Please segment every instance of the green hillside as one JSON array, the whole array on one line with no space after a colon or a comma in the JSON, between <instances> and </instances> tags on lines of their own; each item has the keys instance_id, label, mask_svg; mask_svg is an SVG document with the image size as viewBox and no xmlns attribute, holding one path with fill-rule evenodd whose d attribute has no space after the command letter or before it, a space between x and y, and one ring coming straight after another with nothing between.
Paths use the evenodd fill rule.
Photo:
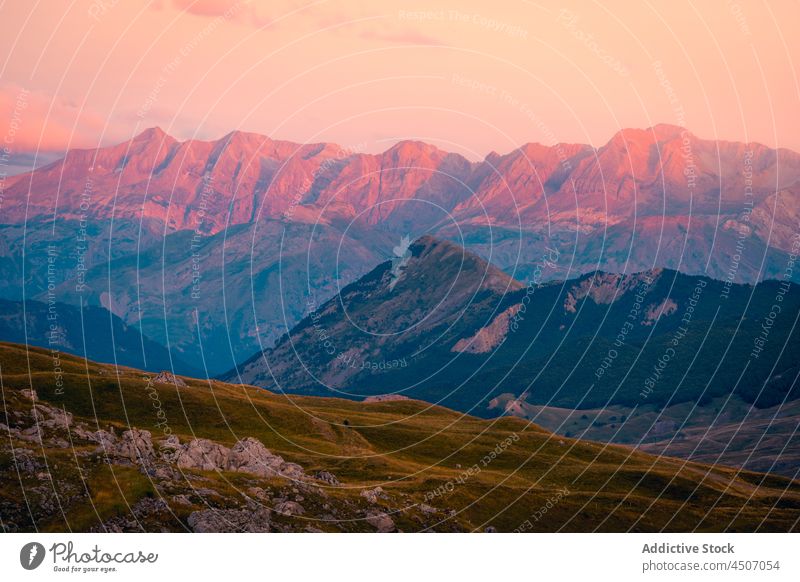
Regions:
<instances>
[{"instance_id":1,"label":"green hillside","mask_svg":"<svg viewBox=\"0 0 800 582\"><path fill-rule=\"evenodd\" d=\"M52 358L47 350L0 343L3 408L0 430L9 434L0 448L0 516L6 531L201 530L215 514L226 518L216 529L257 531L259 518L270 531L472 531L525 529L535 531L788 531L800 528L800 483L784 478L651 456L627 448L560 437L518 418L484 420L412 400L367 403L312 397L287 397L247 386L189 379L154 382L151 374L92 363L72 356L61 358L61 381L57 381ZM118 436L114 456L103 452L88 431L117 435L133 427L151 432L154 448L163 452L165 435L177 435L182 443L203 437L228 448L249 436L259 440L273 453L303 468L296 481L282 476L260 477L240 471L175 468L157 456L151 461L121 460ZM59 409L74 416L59 425Z\"/></svg>"}]
</instances>

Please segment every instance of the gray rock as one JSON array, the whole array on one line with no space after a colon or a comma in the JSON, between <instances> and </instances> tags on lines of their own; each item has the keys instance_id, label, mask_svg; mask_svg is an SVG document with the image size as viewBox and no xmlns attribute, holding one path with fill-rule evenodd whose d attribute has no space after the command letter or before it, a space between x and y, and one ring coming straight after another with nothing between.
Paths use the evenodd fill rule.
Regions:
<instances>
[{"instance_id":1,"label":"gray rock","mask_svg":"<svg viewBox=\"0 0 800 582\"><path fill-rule=\"evenodd\" d=\"M99 444L98 451L103 451L110 453L115 450L117 443L117 439L113 432L110 432L100 429L92 433L87 433L88 439Z\"/></svg>"},{"instance_id":2,"label":"gray rock","mask_svg":"<svg viewBox=\"0 0 800 582\"><path fill-rule=\"evenodd\" d=\"M268 494L263 488L259 487L249 487L247 490L247 494L258 499L263 500L268 499Z\"/></svg>"},{"instance_id":3,"label":"gray rock","mask_svg":"<svg viewBox=\"0 0 800 582\"><path fill-rule=\"evenodd\" d=\"M418 508L421 512L429 515L435 513L439 510L429 505L424 503L419 503Z\"/></svg>"},{"instance_id":4,"label":"gray rock","mask_svg":"<svg viewBox=\"0 0 800 582\"><path fill-rule=\"evenodd\" d=\"M149 431L133 428L123 432L121 437L114 450L115 455L129 460L135 463L147 464L155 458L155 452L153 446L151 435Z\"/></svg>"},{"instance_id":5,"label":"gray rock","mask_svg":"<svg viewBox=\"0 0 800 582\"><path fill-rule=\"evenodd\" d=\"M35 405L33 414L38 424L45 428L56 429L67 429L73 424L73 415L67 411L44 404L39 403Z\"/></svg>"},{"instance_id":6,"label":"gray rock","mask_svg":"<svg viewBox=\"0 0 800 582\"><path fill-rule=\"evenodd\" d=\"M336 486L340 485L340 482L336 476L329 472L325 471L319 471L313 475L315 479L326 483L332 486Z\"/></svg>"},{"instance_id":7,"label":"gray rock","mask_svg":"<svg viewBox=\"0 0 800 582\"><path fill-rule=\"evenodd\" d=\"M377 533L389 533L394 532L396 528L393 520L386 513L377 511L372 511L367 514L366 521L376 529Z\"/></svg>"},{"instance_id":8,"label":"gray rock","mask_svg":"<svg viewBox=\"0 0 800 582\"><path fill-rule=\"evenodd\" d=\"M174 435L171 435L159 442L158 452L162 459L168 462L175 462L182 448L178 437Z\"/></svg>"},{"instance_id":9,"label":"gray rock","mask_svg":"<svg viewBox=\"0 0 800 582\"><path fill-rule=\"evenodd\" d=\"M20 394L24 397L34 402L38 400L38 396L36 390L34 389L22 389L21 391L20 389Z\"/></svg>"},{"instance_id":10,"label":"gray rock","mask_svg":"<svg viewBox=\"0 0 800 582\"><path fill-rule=\"evenodd\" d=\"M274 511L282 515L291 516L303 515L305 513L305 509L298 503L293 501L283 501L275 505Z\"/></svg>"},{"instance_id":11,"label":"gray rock","mask_svg":"<svg viewBox=\"0 0 800 582\"><path fill-rule=\"evenodd\" d=\"M152 383L157 384L167 384L180 386L185 388L186 384L185 381L168 371L163 371L158 374L152 378Z\"/></svg>"},{"instance_id":12,"label":"gray rock","mask_svg":"<svg viewBox=\"0 0 800 582\"><path fill-rule=\"evenodd\" d=\"M198 511L191 513L188 519L188 524L192 531L199 533L219 533L238 532L261 533L270 532L270 513L266 508L249 508L245 509L213 509Z\"/></svg>"},{"instance_id":13,"label":"gray rock","mask_svg":"<svg viewBox=\"0 0 800 582\"><path fill-rule=\"evenodd\" d=\"M158 465L150 467L147 473L149 475L159 482L162 486L166 486L169 482L179 480L181 476L179 472L170 466L163 463L156 464Z\"/></svg>"},{"instance_id":14,"label":"gray rock","mask_svg":"<svg viewBox=\"0 0 800 582\"><path fill-rule=\"evenodd\" d=\"M184 446L177 454L176 463L178 467L188 469L213 470L220 470L225 467L228 455L228 449L221 445L206 439L194 439Z\"/></svg>"},{"instance_id":15,"label":"gray rock","mask_svg":"<svg viewBox=\"0 0 800 582\"><path fill-rule=\"evenodd\" d=\"M295 480L299 480L305 477L304 471L302 467L296 463L284 462L281 466L279 471L281 475L287 478Z\"/></svg>"},{"instance_id":16,"label":"gray rock","mask_svg":"<svg viewBox=\"0 0 800 582\"><path fill-rule=\"evenodd\" d=\"M228 470L248 473L264 477L274 477L281 473L282 466L286 465L282 457L272 454L261 442L254 438L248 437L237 442L229 451L225 465Z\"/></svg>"},{"instance_id":17,"label":"gray rock","mask_svg":"<svg viewBox=\"0 0 800 582\"><path fill-rule=\"evenodd\" d=\"M360 495L365 498L368 502L373 504L378 503L379 499L386 498L384 491L381 487L377 487L373 489L369 489L361 491Z\"/></svg>"}]
</instances>

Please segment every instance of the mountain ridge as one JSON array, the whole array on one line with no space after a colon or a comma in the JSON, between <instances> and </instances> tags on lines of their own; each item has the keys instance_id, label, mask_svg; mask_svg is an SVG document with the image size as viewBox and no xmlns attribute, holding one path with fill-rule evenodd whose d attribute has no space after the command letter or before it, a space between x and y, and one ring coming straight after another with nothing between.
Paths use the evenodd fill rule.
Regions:
<instances>
[{"instance_id":1,"label":"mountain ridge","mask_svg":"<svg viewBox=\"0 0 800 582\"><path fill-rule=\"evenodd\" d=\"M71 152L65 159L9 183L4 197L0 266L0 298L44 300L49 284L46 275L53 266L60 302L102 306L165 346L167 341L184 361L203 350L211 375L222 373L279 338L304 316L310 288L321 303L392 255L397 242L428 234L464 246L520 281L566 280L597 271L628 273L660 267L744 284L781 276L798 246L797 227L800 215L800 154L740 143L708 141L686 134L692 157L685 155L682 127L662 125L646 130L622 130L600 148L577 144L527 145L474 162L426 143L407 139L376 155L327 143L297 144L235 130L214 141L178 141L158 129L147 130L129 142L112 147ZM49 267L47 244L57 247L57 261ZM85 283L83 297L73 291L78 278ZM542 256L558 258L542 269Z\"/></svg>"},{"instance_id":2,"label":"mountain ridge","mask_svg":"<svg viewBox=\"0 0 800 582\"><path fill-rule=\"evenodd\" d=\"M686 189L687 155L680 155L681 146L692 149L690 163L699 167L693 179L704 184L695 188L699 201L715 186L704 177L719 174L739 189L741 169L730 165L751 150L754 164L753 189L778 191L796 186L800 175L800 154L784 148L773 149L763 145L700 139L679 126L660 124L647 129L622 128L603 145L526 143L507 153L488 155L477 163L419 140L401 140L381 153L369 154L324 142L304 144L278 140L256 133L233 131L216 140L191 139L179 141L158 128L148 128L130 140L110 147L70 150L63 159L15 178L8 186L7 198L19 197L21 182L29 182L31 197L28 218L60 212L70 213L80 202L80 177L93 173L99 187L113 187L114 211L124 216L161 220L169 230L191 228L197 220L198 191L206 179L213 184L213 198L228 198L228 204L215 203L213 210L230 213L230 222L204 217L208 232L215 232L229 224L245 223L262 214L280 219L289 208L333 201L331 196L308 195L326 181L345 205L386 205L383 214L391 215L392 205L370 182L369 173L403 171L406 178L389 187L407 201L421 188L433 189L434 199L448 189L445 208L468 215L476 200L494 200L501 194L512 199L531 191L554 195L568 178L583 198L584 205L601 208L591 196L606 195L609 215L626 211L614 201L632 197L631 187L647 193L661 177L667 202L674 201L677 191ZM64 199L57 209L44 203L37 194L37 181L52 185L57 174ZM92 215L103 218L102 208L111 208L111 200L92 200ZM21 220L18 209L6 213L6 223ZM429 172L445 174L445 184L436 184ZM508 199L494 213L510 212ZM172 213L164 212L163 202L179 207ZM131 196L141 209L127 206L125 200ZM771 168L782 162L784 178ZM518 201L526 208L541 198ZM553 210L574 209L567 201ZM368 220L382 222L386 217L372 214ZM135 195L131 189L134 185L145 191ZM259 203L252 200L260 196L270 198ZM493 174L501 178L499 187L492 179ZM114 183L102 183L111 174ZM367 183L349 184L355 178ZM462 194L452 194L467 185ZM528 177L520 182L520 171Z\"/></svg>"},{"instance_id":3,"label":"mountain ridge","mask_svg":"<svg viewBox=\"0 0 800 582\"><path fill-rule=\"evenodd\" d=\"M800 334L789 317L770 321L770 340L763 355L755 352L754 342L778 295L787 314L800 313L800 287L785 281L766 281L754 286L736 285L659 268L632 274L595 272L562 282L523 286L503 273L493 286L483 287L484 272L493 268L488 262L461 248L466 260L455 255L453 243L442 243L448 252L437 254L424 250L436 248L436 239L425 237L409 247L423 249L408 261L403 279L393 285L395 273L390 262L383 263L307 315L272 348L256 354L221 379L261 386L277 392L356 397L397 393L478 415L491 415L486 407L494 396L509 392L533 404L574 408L591 408L616 404L630 406L645 403L667 405L695 400L704 401L733 392L755 406L765 407L800 398L800 390L791 380L800 370L790 354L800 347ZM697 356L719 363L718 371L695 366ZM655 381L652 366L670 352L670 367L658 368Z\"/></svg>"}]
</instances>

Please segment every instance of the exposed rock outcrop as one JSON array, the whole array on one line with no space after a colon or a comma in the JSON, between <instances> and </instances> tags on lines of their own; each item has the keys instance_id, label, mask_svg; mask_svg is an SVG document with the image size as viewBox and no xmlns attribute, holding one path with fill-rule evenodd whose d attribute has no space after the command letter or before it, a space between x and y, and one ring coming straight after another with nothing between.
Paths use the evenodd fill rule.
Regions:
<instances>
[{"instance_id":1,"label":"exposed rock outcrop","mask_svg":"<svg viewBox=\"0 0 800 582\"><path fill-rule=\"evenodd\" d=\"M597 305L605 305L610 304L627 292L641 285L643 290L649 289L658 279L662 273L662 269L653 269L649 271L630 275L609 273L597 273L593 276L585 279L571 288L565 299L564 308L566 312L575 313L578 301L586 297L591 298Z\"/></svg>"},{"instance_id":2,"label":"exposed rock outcrop","mask_svg":"<svg viewBox=\"0 0 800 582\"><path fill-rule=\"evenodd\" d=\"M678 306L675 301L668 297L664 299L661 303L649 305L645 312L644 317L641 323L647 326L651 325L663 316L668 316L676 312L678 308Z\"/></svg>"},{"instance_id":3,"label":"exposed rock outcrop","mask_svg":"<svg viewBox=\"0 0 800 582\"><path fill-rule=\"evenodd\" d=\"M366 499L370 504L375 504L381 499L386 497L385 493L382 487L377 487L373 489L366 489L360 492L360 496Z\"/></svg>"},{"instance_id":4,"label":"exposed rock outcrop","mask_svg":"<svg viewBox=\"0 0 800 582\"><path fill-rule=\"evenodd\" d=\"M405 400L409 400L409 397L399 394L384 394L380 395L368 396L362 401L366 403L379 402L400 401Z\"/></svg>"},{"instance_id":5,"label":"exposed rock outcrop","mask_svg":"<svg viewBox=\"0 0 800 582\"><path fill-rule=\"evenodd\" d=\"M338 486L340 483L337 477L331 473L326 471L319 471L312 476L318 480L326 483L332 486Z\"/></svg>"},{"instance_id":6,"label":"exposed rock outcrop","mask_svg":"<svg viewBox=\"0 0 800 582\"><path fill-rule=\"evenodd\" d=\"M179 449L176 455L176 465L181 468L207 470L221 470L225 468L229 452L227 448L219 444L206 439L194 439Z\"/></svg>"},{"instance_id":7,"label":"exposed rock outcrop","mask_svg":"<svg viewBox=\"0 0 800 582\"><path fill-rule=\"evenodd\" d=\"M192 531L199 533L233 533L237 532L258 533L270 532L270 511L262 506L242 509L211 509L193 512L189 515L188 524Z\"/></svg>"},{"instance_id":8,"label":"exposed rock outcrop","mask_svg":"<svg viewBox=\"0 0 800 582\"><path fill-rule=\"evenodd\" d=\"M278 513L282 515L289 516L294 516L301 515L305 513L305 509L298 502L292 501L283 501L276 504L274 510Z\"/></svg>"},{"instance_id":9,"label":"exposed rock outcrop","mask_svg":"<svg viewBox=\"0 0 800 582\"><path fill-rule=\"evenodd\" d=\"M133 462L147 464L151 462L156 456L152 441L151 434L149 431L133 428L123 432L121 438L116 444L113 453L120 457L126 458Z\"/></svg>"},{"instance_id":10,"label":"exposed rock outcrop","mask_svg":"<svg viewBox=\"0 0 800 582\"><path fill-rule=\"evenodd\" d=\"M480 329L471 337L467 338L463 338L454 345L451 351L456 352L473 353L478 354L487 353L499 346L505 339L512 318L518 313L522 306L521 304L516 304L506 309L495 317L490 324Z\"/></svg>"},{"instance_id":11,"label":"exposed rock outcrop","mask_svg":"<svg viewBox=\"0 0 800 582\"><path fill-rule=\"evenodd\" d=\"M174 385L184 387L187 385L183 379L176 376L172 373L168 371L163 371L156 375L152 379L152 383L157 384L165 384Z\"/></svg>"},{"instance_id":12,"label":"exposed rock outcrop","mask_svg":"<svg viewBox=\"0 0 800 582\"><path fill-rule=\"evenodd\" d=\"M384 512L376 511L371 511L367 513L366 521L375 528L377 533L390 533L396 530L395 524L392 518Z\"/></svg>"},{"instance_id":13,"label":"exposed rock outcrop","mask_svg":"<svg viewBox=\"0 0 800 582\"><path fill-rule=\"evenodd\" d=\"M179 468L193 469L242 472L262 477L283 477L295 480L304 479L306 475L302 467L295 463L287 462L280 456L274 454L255 438L248 437L239 441L230 449L224 446L205 439L195 439L184 445L175 452L176 463Z\"/></svg>"}]
</instances>

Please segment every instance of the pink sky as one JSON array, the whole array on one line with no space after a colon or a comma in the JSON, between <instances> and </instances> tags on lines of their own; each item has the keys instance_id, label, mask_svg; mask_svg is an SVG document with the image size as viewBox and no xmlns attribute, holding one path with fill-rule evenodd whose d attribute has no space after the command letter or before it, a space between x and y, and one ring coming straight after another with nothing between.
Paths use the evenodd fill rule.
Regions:
<instances>
[{"instance_id":1,"label":"pink sky","mask_svg":"<svg viewBox=\"0 0 800 582\"><path fill-rule=\"evenodd\" d=\"M179 138L217 138L235 128L300 142L331 141L366 151L382 151L398 139L415 137L478 160L491 151L506 152L526 142L582 142L600 146L618 129L668 123L684 125L701 137L757 142L800 150L798 65L800 8L796 2L563 2L397 2L282 0L239 2L227 0L161 0L150 5L110 0L84 0L73 2L5 2L0 10L0 133L14 160L27 160L34 151L52 155L71 147L91 147L119 142L155 124Z\"/></svg>"}]
</instances>

